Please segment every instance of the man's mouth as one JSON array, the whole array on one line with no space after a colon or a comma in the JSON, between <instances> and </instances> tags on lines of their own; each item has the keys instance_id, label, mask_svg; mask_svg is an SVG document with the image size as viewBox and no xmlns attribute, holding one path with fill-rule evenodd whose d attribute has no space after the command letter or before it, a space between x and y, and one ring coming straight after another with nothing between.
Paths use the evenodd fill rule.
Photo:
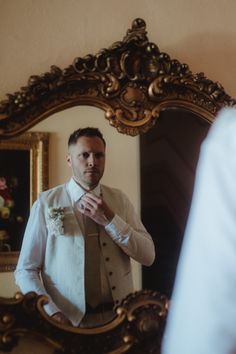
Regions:
<instances>
[{"instance_id":1,"label":"man's mouth","mask_svg":"<svg viewBox=\"0 0 236 354\"><path fill-rule=\"evenodd\" d=\"M100 172L96 169L92 169L94 170L86 170L85 173L93 173L91 174L95 173L99 173Z\"/></svg>"}]
</instances>

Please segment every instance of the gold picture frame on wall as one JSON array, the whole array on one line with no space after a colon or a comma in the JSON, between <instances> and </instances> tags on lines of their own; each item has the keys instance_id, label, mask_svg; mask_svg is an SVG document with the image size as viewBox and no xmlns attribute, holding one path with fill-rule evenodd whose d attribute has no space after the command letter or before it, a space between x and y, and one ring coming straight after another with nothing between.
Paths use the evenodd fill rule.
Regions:
<instances>
[{"instance_id":1,"label":"gold picture frame on wall","mask_svg":"<svg viewBox=\"0 0 236 354\"><path fill-rule=\"evenodd\" d=\"M0 272L12 271L15 269L30 209L33 203L37 198L40 192L48 188L48 155L49 133L35 132L27 132L17 137L0 141Z\"/></svg>"}]
</instances>

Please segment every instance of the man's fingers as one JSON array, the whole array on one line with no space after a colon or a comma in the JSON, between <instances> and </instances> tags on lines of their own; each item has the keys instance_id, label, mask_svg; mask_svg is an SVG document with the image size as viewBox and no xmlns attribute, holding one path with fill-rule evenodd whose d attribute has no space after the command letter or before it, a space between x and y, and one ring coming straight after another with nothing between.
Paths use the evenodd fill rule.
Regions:
<instances>
[{"instance_id":1,"label":"man's fingers","mask_svg":"<svg viewBox=\"0 0 236 354\"><path fill-rule=\"evenodd\" d=\"M101 198L93 194L88 192L89 193L84 194L81 199L81 200L85 200L84 199L88 201L97 203L101 202Z\"/></svg>"},{"instance_id":2,"label":"man's fingers","mask_svg":"<svg viewBox=\"0 0 236 354\"><path fill-rule=\"evenodd\" d=\"M89 210L93 209L97 209L98 206L102 204L102 201L99 197L93 198L86 194L81 199L80 204L79 202L80 207L89 209Z\"/></svg>"}]
</instances>

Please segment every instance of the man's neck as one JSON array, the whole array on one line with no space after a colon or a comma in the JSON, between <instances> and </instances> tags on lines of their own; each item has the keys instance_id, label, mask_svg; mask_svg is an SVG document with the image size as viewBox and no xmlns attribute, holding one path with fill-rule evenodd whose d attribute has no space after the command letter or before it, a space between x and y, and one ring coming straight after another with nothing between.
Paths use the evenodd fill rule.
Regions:
<instances>
[{"instance_id":1,"label":"man's neck","mask_svg":"<svg viewBox=\"0 0 236 354\"><path fill-rule=\"evenodd\" d=\"M89 192L95 189L98 185L98 184L91 186L84 186L79 182L72 176L73 180L74 178L75 183L79 185L85 192Z\"/></svg>"}]
</instances>

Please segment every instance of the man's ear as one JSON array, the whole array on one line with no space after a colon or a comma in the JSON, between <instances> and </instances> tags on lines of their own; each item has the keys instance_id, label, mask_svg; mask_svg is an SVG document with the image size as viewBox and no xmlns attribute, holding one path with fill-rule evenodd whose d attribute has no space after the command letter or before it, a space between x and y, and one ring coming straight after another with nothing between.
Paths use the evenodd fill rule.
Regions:
<instances>
[{"instance_id":1,"label":"man's ear","mask_svg":"<svg viewBox=\"0 0 236 354\"><path fill-rule=\"evenodd\" d=\"M69 166L71 167L71 155L69 154L68 153L66 159Z\"/></svg>"}]
</instances>

